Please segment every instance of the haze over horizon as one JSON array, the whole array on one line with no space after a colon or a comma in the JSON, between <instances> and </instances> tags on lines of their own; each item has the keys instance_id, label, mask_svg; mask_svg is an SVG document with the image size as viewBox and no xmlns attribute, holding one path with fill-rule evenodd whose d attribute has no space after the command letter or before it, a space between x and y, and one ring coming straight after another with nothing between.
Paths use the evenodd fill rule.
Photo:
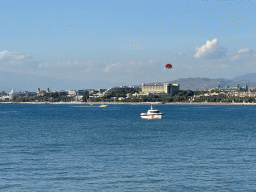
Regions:
<instances>
[{"instance_id":1,"label":"haze over horizon","mask_svg":"<svg viewBox=\"0 0 256 192\"><path fill-rule=\"evenodd\" d=\"M0 71L2 75L0 87L25 87L22 89L32 89L45 86L72 89L99 88L103 86L135 85L145 83L172 81L181 78L195 77L210 78L231 78L250 73L256 73L255 12L255 1L242 0L225 1L221 0L211 1L206 0L192 1L131 1L127 2L113 1L105 1L87 2L75 0L71 3L66 0L51 1L47 0L42 1L28 0L23 1L12 0L1 3L0 12L1 35L0 54ZM31 85L24 85L23 77L31 77ZM173 69L168 70L163 67L168 63L173 64ZM32 86L32 81L37 81L37 76L42 84ZM78 82L76 86L68 85L67 81ZM56 82L44 82L48 79L56 78Z\"/></svg>"}]
</instances>

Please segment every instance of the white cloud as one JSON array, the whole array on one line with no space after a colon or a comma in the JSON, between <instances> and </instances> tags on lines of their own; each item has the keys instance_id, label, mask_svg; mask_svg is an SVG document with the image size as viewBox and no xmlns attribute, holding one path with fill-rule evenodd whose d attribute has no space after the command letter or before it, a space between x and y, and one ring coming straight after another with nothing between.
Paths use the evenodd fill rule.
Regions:
<instances>
[{"instance_id":1,"label":"white cloud","mask_svg":"<svg viewBox=\"0 0 256 192\"><path fill-rule=\"evenodd\" d=\"M250 49L246 48L247 49L242 49L238 50L238 53L249 53L250 51Z\"/></svg>"},{"instance_id":2,"label":"white cloud","mask_svg":"<svg viewBox=\"0 0 256 192\"><path fill-rule=\"evenodd\" d=\"M152 59L147 62L150 63L150 64L156 61L155 59Z\"/></svg>"},{"instance_id":3,"label":"white cloud","mask_svg":"<svg viewBox=\"0 0 256 192\"><path fill-rule=\"evenodd\" d=\"M205 45L204 45L200 47L196 47L196 55L195 53L194 57L197 58L213 59L220 58L226 56L227 50L227 49L221 46L217 40L217 38L216 38L212 40L213 41L208 40Z\"/></svg>"},{"instance_id":4,"label":"white cloud","mask_svg":"<svg viewBox=\"0 0 256 192\"><path fill-rule=\"evenodd\" d=\"M233 61L240 59L240 56L238 55L235 56L230 59Z\"/></svg>"},{"instance_id":5,"label":"white cloud","mask_svg":"<svg viewBox=\"0 0 256 192\"><path fill-rule=\"evenodd\" d=\"M57 62L52 64L59 67L72 67L83 66L84 64L85 63L80 63L76 61L71 62L73 61L63 61L61 62Z\"/></svg>"},{"instance_id":6,"label":"white cloud","mask_svg":"<svg viewBox=\"0 0 256 192\"><path fill-rule=\"evenodd\" d=\"M251 57L256 56L254 53L255 53L255 51L251 49L247 48L243 49L241 49L237 51L237 55L231 58L231 61L234 61L242 59L249 59Z\"/></svg>"},{"instance_id":7,"label":"white cloud","mask_svg":"<svg viewBox=\"0 0 256 192\"><path fill-rule=\"evenodd\" d=\"M117 63L108 65L107 66L104 70L104 72L111 72L112 70L120 67L120 65L123 65L120 63Z\"/></svg>"},{"instance_id":8,"label":"white cloud","mask_svg":"<svg viewBox=\"0 0 256 192\"><path fill-rule=\"evenodd\" d=\"M248 54L252 54L256 52L255 51L251 49L247 48L243 49L238 50L238 52L236 53L241 54L245 54L243 55L247 54L249 56Z\"/></svg>"},{"instance_id":9,"label":"white cloud","mask_svg":"<svg viewBox=\"0 0 256 192\"><path fill-rule=\"evenodd\" d=\"M4 71L24 71L22 70L29 71L34 70L38 68L38 66L39 62L34 59L33 57L28 54L17 52L11 52L7 50L3 50L5 51L0 52L0 62L1 70Z\"/></svg>"},{"instance_id":10,"label":"white cloud","mask_svg":"<svg viewBox=\"0 0 256 192\"><path fill-rule=\"evenodd\" d=\"M222 64L221 67L224 68L228 67L230 66L226 64Z\"/></svg>"},{"instance_id":11,"label":"white cloud","mask_svg":"<svg viewBox=\"0 0 256 192\"><path fill-rule=\"evenodd\" d=\"M74 61L66 61L46 62L48 61L43 62L39 62L33 58L33 57L28 54L24 54L19 52L11 52L7 50L0 52L0 62L1 70L4 71L26 72L39 73L43 72L48 73L54 72L59 73L65 72L70 73L76 73L80 72L82 73L90 71L91 71L94 67L95 71L100 68L98 63L95 61L88 61L84 62Z\"/></svg>"},{"instance_id":12,"label":"white cloud","mask_svg":"<svg viewBox=\"0 0 256 192\"><path fill-rule=\"evenodd\" d=\"M5 51L0 52L0 60L9 61L15 61L19 60L28 59L29 57L29 55L27 54L23 54L19 52L10 52L7 50L3 50Z\"/></svg>"}]
</instances>

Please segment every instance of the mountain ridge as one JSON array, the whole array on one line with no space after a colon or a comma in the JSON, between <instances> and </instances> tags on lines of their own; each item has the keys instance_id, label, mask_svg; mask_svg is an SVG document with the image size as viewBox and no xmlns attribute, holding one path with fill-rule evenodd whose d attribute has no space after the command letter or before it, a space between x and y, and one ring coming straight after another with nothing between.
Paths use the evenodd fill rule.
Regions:
<instances>
[{"instance_id":1,"label":"mountain ridge","mask_svg":"<svg viewBox=\"0 0 256 192\"><path fill-rule=\"evenodd\" d=\"M108 82L103 80L93 81L95 80L84 81L65 79L59 79L51 77L46 77L33 75L16 73L10 72L6 72L0 71L0 91L4 91L8 94L12 89L14 90L34 92L39 88L43 89L50 88L50 90L68 90L89 89L93 87L93 86L96 87L100 88L105 87L109 87L110 82Z\"/></svg>"},{"instance_id":2,"label":"mountain ridge","mask_svg":"<svg viewBox=\"0 0 256 192\"><path fill-rule=\"evenodd\" d=\"M250 73L248 74L237 76L231 79L232 80L236 81L243 80L247 80L252 81L250 82L256 81L256 73Z\"/></svg>"},{"instance_id":3,"label":"mountain ridge","mask_svg":"<svg viewBox=\"0 0 256 192\"><path fill-rule=\"evenodd\" d=\"M56 79L51 77L47 77L31 75L0 71L0 91L10 92L12 88L13 90L31 91L36 91L38 87L45 90L48 86L52 90L66 90L70 89L70 90L95 88L107 88L119 85L113 85L112 83L105 80L101 81L102 80L95 81L91 80L87 81L72 80L64 79ZM180 78L172 81L168 81L164 83L175 83L180 84L180 90L185 90L189 89L194 90L208 90L216 87L219 82L221 88L227 85L231 87L236 87L236 83L243 87L247 84L250 90L256 87L256 73L250 73L252 74L243 75L235 77L231 79L219 78L214 79L197 77L198 78ZM164 82L159 82L156 84L161 84ZM155 84L153 83L145 83L148 84ZM140 84L138 87L142 86Z\"/></svg>"}]
</instances>

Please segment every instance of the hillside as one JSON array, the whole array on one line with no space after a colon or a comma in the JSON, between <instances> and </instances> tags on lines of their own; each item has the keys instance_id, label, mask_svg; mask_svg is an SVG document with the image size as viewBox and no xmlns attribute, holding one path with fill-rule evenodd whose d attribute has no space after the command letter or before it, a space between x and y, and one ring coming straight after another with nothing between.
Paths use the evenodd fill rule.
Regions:
<instances>
[{"instance_id":1,"label":"hillside","mask_svg":"<svg viewBox=\"0 0 256 192\"><path fill-rule=\"evenodd\" d=\"M10 89L25 91L36 91L38 87L42 89L46 89L48 87L52 90L65 90L72 89L70 90L81 89L86 89L94 87L101 88L107 88L111 86L111 83L101 80L103 81L95 81L91 80L87 81L83 81L64 79L58 79L50 77L37 76L33 75L16 73L10 72L6 72L0 71L0 91L4 91L8 93L12 90Z\"/></svg>"},{"instance_id":2,"label":"hillside","mask_svg":"<svg viewBox=\"0 0 256 192\"><path fill-rule=\"evenodd\" d=\"M256 81L256 73L249 73L251 74L247 74L235 77L231 79L231 80L235 81L246 80L252 81L250 82Z\"/></svg>"}]
</instances>

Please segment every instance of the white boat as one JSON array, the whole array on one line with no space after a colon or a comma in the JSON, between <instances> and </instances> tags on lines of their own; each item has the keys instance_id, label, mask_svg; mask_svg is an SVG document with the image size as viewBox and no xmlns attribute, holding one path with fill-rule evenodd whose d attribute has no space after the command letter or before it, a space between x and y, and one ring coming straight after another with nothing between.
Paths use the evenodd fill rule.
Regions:
<instances>
[{"instance_id":1,"label":"white boat","mask_svg":"<svg viewBox=\"0 0 256 192\"><path fill-rule=\"evenodd\" d=\"M142 119L162 119L163 113L162 114L159 110L153 109L153 108L151 104L151 109L146 112L148 113L141 113L140 115Z\"/></svg>"}]
</instances>

